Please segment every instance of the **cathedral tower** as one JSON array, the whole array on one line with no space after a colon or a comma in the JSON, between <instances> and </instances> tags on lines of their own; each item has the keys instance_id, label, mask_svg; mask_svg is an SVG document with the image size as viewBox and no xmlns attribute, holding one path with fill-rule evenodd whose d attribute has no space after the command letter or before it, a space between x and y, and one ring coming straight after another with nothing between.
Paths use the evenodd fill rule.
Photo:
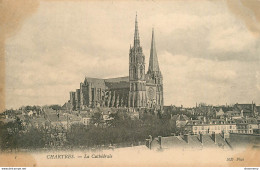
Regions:
<instances>
[{"instance_id":1,"label":"cathedral tower","mask_svg":"<svg viewBox=\"0 0 260 170\"><path fill-rule=\"evenodd\" d=\"M149 81L152 81L155 86L156 90L155 99L155 106L157 106L160 108L164 107L163 106L163 77L160 70L157 55L155 43L154 30L153 28L152 33L151 47L150 52L150 57L148 71L147 73ZM149 89L148 92L149 94Z\"/></svg>"},{"instance_id":2,"label":"cathedral tower","mask_svg":"<svg viewBox=\"0 0 260 170\"><path fill-rule=\"evenodd\" d=\"M146 107L146 90L145 71L145 57L143 53L142 48L140 45L140 41L138 27L137 16L136 14L135 24L134 43L133 47L130 46L129 57L129 80L130 84L129 99L129 106L135 108L141 108Z\"/></svg>"}]
</instances>

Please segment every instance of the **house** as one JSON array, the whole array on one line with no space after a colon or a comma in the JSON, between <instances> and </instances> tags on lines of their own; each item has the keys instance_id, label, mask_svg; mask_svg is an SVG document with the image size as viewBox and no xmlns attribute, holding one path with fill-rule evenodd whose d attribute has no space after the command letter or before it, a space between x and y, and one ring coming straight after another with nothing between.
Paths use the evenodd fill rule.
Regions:
<instances>
[{"instance_id":1,"label":"house","mask_svg":"<svg viewBox=\"0 0 260 170\"><path fill-rule=\"evenodd\" d=\"M222 107L216 107L215 109L216 117L218 117L219 118L224 116L225 112L224 112Z\"/></svg>"},{"instance_id":2,"label":"house","mask_svg":"<svg viewBox=\"0 0 260 170\"><path fill-rule=\"evenodd\" d=\"M234 110L230 110L224 113L226 114L224 115L226 118L233 119L238 119L242 118L240 111Z\"/></svg>"},{"instance_id":3,"label":"house","mask_svg":"<svg viewBox=\"0 0 260 170\"><path fill-rule=\"evenodd\" d=\"M214 107L215 110L215 114L216 118L220 118L222 119L228 117L230 118L232 116L233 112L233 108L228 106L217 106L219 107Z\"/></svg>"},{"instance_id":4,"label":"house","mask_svg":"<svg viewBox=\"0 0 260 170\"><path fill-rule=\"evenodd\" d=\"M258 115L260 115L260 106L256 106L255 110L256 109L257 116Z\"/></svg>"},{"instance_id":5,"label":"house","mask_svg":"<svg viewBox=\"0 0 260 170\"><path fill-rule=\"evenodd\" d=\"M226 119L212 119L210 120L191 120L186 124L185 129L188 133L195 134L199 134L199 133L203 134L214 133L218 134L224 132L226 133L231 132L235 132L236 130L236 124L234 120Z\"/></svg>"},{"instance_id":6,"label":"house","mask_svg":"<svg viewBox=\"0 0 260 170\"><path fill-rule=\"evenodd\" d=\"M249 134L253 134L254 129L259 129L259 124L257 120L258 119L252 118L242 118L234 120L236 121L237 130L234 132L238 133Z\"/></svg>"},{"instance_id":7,"label":"house","mask_svg":"<svg viewBox=\"0 0 260 170\"><path fill-rule=\"evenodd\" d=\"M257 115L257 111L256 106L252 101L252 104L238 104L238 103L233 106L234 110L240 112L242 118L243 117L247 117L245 116L252 117L253 117Z\"/></svg>"},{"instance_id":8,"label":"house","mask_svg":"<svg viewBox=\"0 0 260 170\"><path fill-rule=\"evenodd\" d=\"M171 115L171 119L170 121L172 125L178 128L182 128L183 127L188 123L189 119L186 115L179 114L177 115Z\"/></svg>"},{"instance_id":9,"label":"house","mask_svg":"<svg viewBox=\"0 0 260 170\"><path fill-rule=\"evenodd\" d=\"M82 117L76 115L65 113L64 116L66 116L68 120L68 121L70 127L72 124L78 124L82 123Z\"/></svg>"},{"instance_id":10,"label":"house","mask_svg":"<svg viewBox=\"0 0 260 170\"><path fill-rule=\"evenodd\" d=\"M90 125L92 119L89 117L83 117L82 119L82 123L85 125Z\"/></svg>"},{"instance_id":11,"label":"house","mask_svg":"<svg viewBox=\"0 0 260 170\"><path fill-rule=\"evenodd\" d=\"M81 120L84 125L90 125L92 120L92 114L89 112L86 111L80 114Z\"/></svg>"},{"instance_id":12,"label":"house","mask_svg":"<svg viewBox=\"0 0 260 170\"><path fill-rule=\"evenodd\" d=\"M163 109L165 114L173 114L177 112L178 111L180 110L175 106L171 105L172 106L164 106Z\"/></svg>"}]
</instances>

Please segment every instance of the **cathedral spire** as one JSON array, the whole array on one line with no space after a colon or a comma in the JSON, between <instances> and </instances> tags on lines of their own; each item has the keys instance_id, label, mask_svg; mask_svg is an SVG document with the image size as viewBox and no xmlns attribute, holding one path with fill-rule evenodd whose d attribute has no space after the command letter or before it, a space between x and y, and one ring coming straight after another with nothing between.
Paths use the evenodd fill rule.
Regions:
<instances>
[{"instance_id":1,"label":"cathedral spire","mask_svg":"<svg viewBox=\"0 0 260 170\"><path fill-rule=\"evenodd\" d=\"M152 39L151 43L150 56L148 71L149 72L160 72L158 61L156 49L155 45L154 30L153 28L152 30Z\"/></svg>"},{"instance_id":2,"label":"cathedral spire","mask_svg":"<svg viewBox=\"0 0 260 170\"><path fill-rule=\"evenodd\" d=\"M139 36L138 25L137 16L137 12L136 14L135 23L135 27L134 40L134 47L139 46L140 46L140 41Z\"/></svg>"}]
</instances>

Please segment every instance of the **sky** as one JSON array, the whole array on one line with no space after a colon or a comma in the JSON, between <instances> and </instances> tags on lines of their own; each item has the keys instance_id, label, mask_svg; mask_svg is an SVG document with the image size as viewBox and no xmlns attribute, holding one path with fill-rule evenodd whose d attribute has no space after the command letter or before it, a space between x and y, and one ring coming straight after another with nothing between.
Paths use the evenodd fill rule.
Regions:
<instances>
[{"instance_id":1,"label":"sky","mask_svg":"<svg viewBox=\"0 0 260 170\"><path fill-rule=\"evenodd\" d=\"M40 1L39 6L36 11L24 20L16 33L8 38L5 43L6 73L6 108L18 108L25 105L63 104L69 100L69 92L79 88L80 82L84 81L84 77L110 78L124 76L128 76L129 44L133 44L134 34L134 19L137 11L138 19L140 40L146 60L146 71L148 67L152 32L154 27L157 54L161 71L163 75L165 105L172 105L190 107L202 102L215 105L254 102L260 106L260 46L259 31L260 15L255 10L257 6L243 1L222 0L216 1L199 0L199 1L85 1Z\"/></svg>"}]
</instances>

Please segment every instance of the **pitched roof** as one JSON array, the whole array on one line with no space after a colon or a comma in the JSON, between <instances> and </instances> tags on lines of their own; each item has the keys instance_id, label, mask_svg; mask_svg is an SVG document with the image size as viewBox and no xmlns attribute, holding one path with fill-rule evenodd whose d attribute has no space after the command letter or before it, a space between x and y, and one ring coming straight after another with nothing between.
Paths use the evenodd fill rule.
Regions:
<instances>
[{"instance_id":1,"label":"pitched roof","mask_svg":"<svg viewBox=\"0 0 260 170\"><path fill-rule=\"evenodd\" d=\"M114 89L129 88L129 77L127 76L123 77L119 77L115 78L102 79L96 78L85 77L85 81L84 82L85 84L90 83L92 83L96 85L103 86L105 87L106 86L110 89Z\"/></svg>"},{"instance_id":2,"label":"pitched roof","mask_svg":"<svg viewBox=\"0 0 260 170\"><path fill-rule=\"evenodd\" d=\"M188 142L185 141L183 136L175 136L161 137L161 147L165 149L173 147L176 148L195 148L199 149L206 148L212 148L212 147L216 148L221 147L225 148L229 148L229 146L223 137L219 134L215 134L216 140L216 144L214 141L211 134L207 134L202 136L202 144L199 138L199 135L188 135ZM158 138L156 138L154 139L158 141Z\"/></svg>"},{"instance_id":3,"label":"pitched roof","mask_svg":"<svg viewBox=\"0 0 260 170\"><path fill-rule=\"evenodd\" d=\"M248 134L234 133L230 133L229 138L226 139L231 146L235 149L236 148L243 147L241 148L254 147L252 148L256 147L259 148L260 144L260 135L254 134Z\"/></svg>"},{"instance_id":4,"label":"pitched roof","mask_svg":"<svg viewBox=\"0 0 260 170\"><path fill-rule=\"evenodd\" d=\"M222 109L223 112L225 113L229 111L230 111L234 110L230 107L218 106L220 107L214 107L217 112L218 112Z\"/></svg>"},{"instance_id":5,"label":"pitched roof","mask_svg":"<svg viewBox=\"0 0 260 170\"><path fill-rule=\"evenodd\" d=\"M129 82L105 82L105 85L110 89L119 89L130 88L130 86Z\"/></svg>"},{"instance_id":6,"label":"pitched roof","mask_svg":"<svg viewBox=\"0 0 260 170\"><path fill-rule=\"evenodd\" d=\"M94 78L89 77L85 77L84 83L85 85L88 81L88 83L92 83L97 84L104 85L104 79Z\"/></svg>"},{"instance_id":7,"label":"pitched roof","mask_svg":"<svg viewBox=\"0 0 260 170\"><path fill-rule=\"evenodd\" d=\"M112 78L104 79L105 82L111 82L109 83L116 82L129 82L129 76L124 76L126 77L122 77Z\"/></svg>"},{"instance_id":8,"label":"pitched roof","mask_svg":"<svg viewBox=\"0 0 260 170\"><path fill-rule=\"evenodd\" d=\"M190 119L185 115L181 115L177 114L179 115L174 115L172 118L173 120L186 121Z\"/></svg>"},{"instance_id":9,"label":"pitched roof","mask_svg":"<svg viewBox=\"0 0 260 170\"><path fill-rule=\"evenodd\" d=\"M260 106L256 106L257 113L258 111L260 114Z\"/></svg>"},{"instance_id":10,"label":"pitched roof","mask_svg":"<svg viewBox=\"0 0 260 170\"><path fill-rule=\"evenodd\" d=\"M235 104L234 107L234 109L236 109L240 111L243 110L243 112L251 112L252 111L252 104ZM254 104L253 104L254 107L256 105Z\"/></svg>"},{"instance_id":11,"label":"pitched roof","mask_svg":"<svg viewBox=\"0 0 260 170\"><path fill-rule=\"evenodd\" d=\"M162 137L161 142L162 147L165 148L174 147L172 146L180 147L187 146L187 143L181 138L177 136L170 136L166 137Z\"/></svg>"}]
</instances>

